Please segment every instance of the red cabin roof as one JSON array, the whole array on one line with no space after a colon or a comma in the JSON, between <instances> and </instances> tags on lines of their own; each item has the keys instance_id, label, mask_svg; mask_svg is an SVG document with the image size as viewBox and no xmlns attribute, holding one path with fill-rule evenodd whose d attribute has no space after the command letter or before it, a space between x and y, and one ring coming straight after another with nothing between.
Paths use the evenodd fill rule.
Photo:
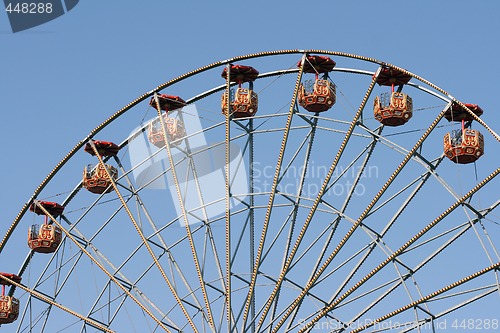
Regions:
<instances>
[{"instance_id":1,"label":"red cabin roof","mask_svg":"<svg viewBox=\"0 0 500 333\"><path fill-rule=\"evenodd\" d=\"M331 58L326 56L308 55L304 63L304 67L303 71L307 73L324 73L331 72L336 65L336 63ZM300 69L301 65L301 61L299 61L297 65Z\"/></svg>"},{"instance_id":2,"label":"red cabin roof","mask_svg":"<svg viewBox=\"0 0 500 333\"><path fill-rule=\"evenodd\" d=\"M160 110L169 111L181 108L187 104L183 99L178 96L163 94L159 94L158 97L159 102L160 106ZM151 99L149 104L156 109L158 109L154 95Z\"/></svg>"},{"instance_id":3,"label":"red cabin roof","mask_svg":"<svg viewBox=\"0 0 500 333\"><path fill-rule=\"evenodd\" d=\"M259 73L257 70L250 66L241 65L237 65L231 64L230 67L230 81L236 83L249 82L253 81L258 77ZM225 80L227 77L227 66L223 71L221 75Z\"/></svg>"},{"instance_id":4,"label":"red cabin roof","mask_svg":"<svg viewBox=\"0 0 500 333\"><path fill-rule=\"evenodd\" d=\"M20 283L22 279L22 278L14 274L10 273L0 272L0 275L10 279L17 283ZM11 284L11 283L5 280L0 278L0 284L10 286Z\"/></svg>"},{"instance_id":5,"label":"red cabin roof","mask_svg":"<svg viewBox=\"0 0 500 333\"><path fill-rule=\"evenodd\" d=\"M454 102L451 107L445 112L444 117L449 121L461 121L463 120L468 121L475 120L470 113L459 105L458 103ZM465 103L467 104L463 104L468 108L475 114L479 117L483 114L483 110L479 106L475 104L471 104Z\"/></svg>"},{"instance_id":6,"label":"red cabin roof","mask_svg":"<svg viewBox=\"0 0 500 333\"><path fill-rule=\"evenodd\" d=\"M97 150L101 156L114 156L117 154L120 149L117 145L111 142L94 140L93 142L96 147ZM90 144L88 142L84 148L84 151L92 155L93 156L95 156L95 153Z\"/></svg>"},{"instance_id":7,"label":"red cabin roof","mask_svg":"<svg viewBox=\"0 0 500 333\"><path fill-rule=\"evenodd\" d=\"M377 79L377 83L380 85L387 86L398 85L407 84L413 76L404 73L396 69L389 67L382 67L381 71Z\"/></svg>"},{"instance_id":8,"label":"red cabin roof","mask_svg":"<svg viewBox=\"0 0 500 333\"><path fill-rule=\"evenodd\" d=\"M64 210L64 207L58 203L45 201L39 201L38 203L47 210L49 214L55 217L56 217L62 214ZM39 215L45 215L45 214L39 206L34 203L33 202L30 206L29 210Z\"/></svg>"}]
</instances>

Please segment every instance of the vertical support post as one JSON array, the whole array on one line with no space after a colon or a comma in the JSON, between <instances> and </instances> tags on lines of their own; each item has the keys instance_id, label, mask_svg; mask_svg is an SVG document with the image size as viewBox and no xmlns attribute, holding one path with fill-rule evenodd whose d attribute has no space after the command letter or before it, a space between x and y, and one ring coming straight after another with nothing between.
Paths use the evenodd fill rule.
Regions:
<instances>
[{"instance_id":1,"label":"vertical support post","mask_svg":"<svg viewBox=\"0 0 500 333\"><path fill-rule=\"evenodd\" d=\"M226 207L225 218L225 222L226 268L226 298L227 324L227 332L232 333L233 324L232 326L231 291L231 253L230 212L230 198L231 194L230 185L230 131L231 109L231 93L230 89L231 85L231 80L230 73L231 65L229 62L226 66L227 73L226 80L226 91L227 101L226 108L225 131L225 178L226 185L225 201Z\"/></svg>"}]
</instances>

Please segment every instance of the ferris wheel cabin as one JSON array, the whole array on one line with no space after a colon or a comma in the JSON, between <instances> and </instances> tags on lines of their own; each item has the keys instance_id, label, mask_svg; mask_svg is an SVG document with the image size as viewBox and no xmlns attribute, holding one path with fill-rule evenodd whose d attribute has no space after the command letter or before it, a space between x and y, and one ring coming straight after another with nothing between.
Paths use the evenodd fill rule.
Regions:
<instances>
[{"instance_id":1,"label":"ferris wheel cabin","mask_svg":"<svg viewBox=\"0 0 500 333\"><path fill-rule=\"evenodd\" d=\"M94 143L94 145L100 156L115 156L118 152L120 149L117 145L111 142L105 141L100 141L96 140L92 142ZM92 147L88 142L84 148L84 151L88 153L93 156L95 156L96 155Z\"/></svg>"},{"instance_id":2,"label":"ferris wheel cabin","mask_svg":"<svg viewBox=\"0 0 500 333\"><path fill-rule=\"evenodd\" d=\"M100 163L94 167L91 163L84 168L82 186L92 193L97 194L109 193L113 191L112 182L108 175L109 174L113 180L116 180L118 176L118 172L116 168L110 165L106 164L103 165ZM106 141L92 141L95 148L101 157L110 156L115 156L118 152L120 148L114 143ZM96 155L91 143L87 143L84 149L85 151L93 156Z\"/></svg>"},{"instance_id":3,"label":"ferris wheel cabin","mask_svg":"<svg viewBox=\"0 0 500 333\"><path fill-rule=\"evenodd\" d=\"M171 146L177 146L182 142L178 139L185 137L186 133L184 125L181 120L174 118L168 117L168 112L181 108L186 105L186 102L178 96L164 94L160 94L150 100L150 105L156 109L162 110L166 112L163 118L167 138ZM166 145L162 126L162 122L158 117L149 123L147 133L149 142L159 148L163 148Z\"/></svg>"},{"instance_id":4,"label":"ferris wheel cabin","mask_svg":"<svg viewBox=\"0 0 500 333\"><path fill-rule=\"evenodd\" d=\"M0 324L8 324L14 322L18 318L19 312L19 308L20 304L19 300L11 296L5 295L5 286L12 286L12 283L0 277L0 283L2 286L2 293L0 297ZM4 277L17 283L21 283L21 277L14 274L0 272L0 276Z\"/></svg>"},{"instance_id":5,"label":"ferris wheel cabin","mask_svg":"<svg viewBox=\"0 0 500 333\"><path fill-rule=\"evenodd\" d=\"M328 73L332 71L336 64L332 59L326 56L314 56L308 55L303 64L303 72L315 74L315 80L307 80L303 83L300 84L298 94L298 101L301 106L308 111L313 112L322 112L331 108L336 103L336 93L335 86L328 78ZM298 68L302 67L302 60L297 64ZM319 74L323 74L322 78L319 78Z\"/></svg>"},{"instance_id":6,"label":"ferris wheel cabin","mask_svg":"<svg viewBox=\"0 0 500 333\"><path fill-rule=\"evenodd\" d=\"M62 214L64 207L54 202L40 201L36 204L32 203L29 210L38 215L45 215L45 220L42 225L34 224L28 230L28 245L34 252L43 253L54 253L62 240L62 234L61 230L57 225L49 224L48 215L39 206L43 207L48 214L54 218Z\"/></svg>"},{"instance_id":7,"label":"ferris wheel cabin","mask_svg":"<svg viewBox=\"0 0 500 333\"><path fill-rule=\"evenodd\" d=\"M180 139L186 136L185 128L183 123L178 119L170 117L166 114L163 116L163 120L165 127L167 139L168 139L171 146L177 146L181 143ZM165 145L164 132L163 134L162 124L159 118L158 118L150 122L148 126L148 140L154 145L159 148L163 148Z\"/></svg>"},{"instance_id":8,"label":"ferris wheel cabin","mask_svg":"<svg viewBox=\"0 0 500 333\"><path fill-rule=\"evenodd\" d=\"M412 116L413 110L412 100L410 96L401 92L403 86L408 83L411 78L412 77L396 69L388 67L382 67L376 82L382 86L391 86L391 92L386 92L375 98L374 103L374 117L381 123L387 126L399 126L407 123ZM398 91L394 91L394 86L399 86Z\"/></svg>"},{"instance_id":9,"label":"ferris wheel cabin","mask_svg":"<svg viewBox=\"0 0 500 333\"><path fill-rule=\"evenodd\" d=\"M450 122L454 121L459 122L463 120L466 121L473 121L474 117L465 109L457 103L455 101L450 108L445 112L444 117ZM475 104L465 103L467 104L463 104L479 118L484 112L481 107Z\"/></svg>"},{"instance_id":10,"label":"ferris wheel cabin","mask_svg":"<svg viewBox=\"0 0 500 333\"><path fill-rule=\"evenodd\" d=\"M466 164L476 162L484 153L484 137L479 131L468 128L474 119L474 117L467 110L457 103L453 103L451 107L446 111L444 116L448 121L461 122L462 126L461 129L454 130L444 136L444 152L450 160L458 164ZM472 113L479 117L483 114L483 110L476 104L464 104Z\"/></svg>"},{"instance_id":11,"label":"ferris wheel cabin","mask_svg":"<svg viewBox=\"0 0 500 333\"><path fill-rule=\"evenodd\" d=\"M221 107L223 115L227 115L228 108L231 115L236 119L254 116L258 109L258 95L253 90L253 81L258 77L259 73L257 70L250 66L238 65L231 64L229 67L229 79L231 83L237 83L238 87L235 91L231 90L229 99L227 91L222 94L221 101ZM227 68L225 68L220 76L227 80L228 72ZM243 88L241 84L246 82L250 83L248 88Z\"/></svg>"},{"instance_id":12,"label":"ferris wheel cabin","mask_svg":"<svg viewBox=\"0 0 500 333\"><path fill-rule=\"evenodd\" d=\"M110 165L106 164L103 167L100 163L95 166L89 164L84 168L83 177L83 187L87 189L90 193L98 194L109 193L113 191L112 183L108 175L108 171L113 179L113 180L117 180L118 172L116 168Z\"/></svg>"},{"instance_id":13,"label":"ferris wheel cabin","mask_svg":"<svg viewBox=\"0 0 500 333\"><path fill-rule=\"evenodd\" d=\"M152 97L149 104L153 107L158 110L159 107L159 109L167 112L176 110L181 108L186 105L186 104L185 100L184 100L178 96L169 95L165 94L160 94L155 97ZM156 100L158 100L158 104L157 102Z\"/></svg>"}]
</instances>

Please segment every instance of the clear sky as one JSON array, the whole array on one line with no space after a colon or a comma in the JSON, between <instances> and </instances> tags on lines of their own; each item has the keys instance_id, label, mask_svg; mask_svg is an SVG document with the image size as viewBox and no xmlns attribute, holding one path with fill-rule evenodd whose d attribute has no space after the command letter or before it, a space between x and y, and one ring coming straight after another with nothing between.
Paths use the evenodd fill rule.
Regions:
<instances>
[{"instance_id":1,"label":"clear sky","mask_svg":"<svg viewBox=\"0 0 500 333\"><path fill-rule=\"evenodd\" d=\"M41 26L17 34L12 34L5 12L0 15L1 66L0 99L4 127L0 134L3 145L2 183L9 192L1 201L4 222L12 220L34 189L52 168L79 140L111 114L151 88L183 73L215 61L258 51L296 48L303 49L313 48L340 51L373 57L408 69L439 85L461 100L480 104L485 111L484 119L493 126L498 118L496 98L498 87L496 79L499 75L497 34L500 29L500 5L495 1L435 1L427 0L415 2L387 1L323 1L313 5L295 1L279 2L197 1L104 1L86 0L62 17Z\"/></svg>"},{"instance_id":2,"label":"clear sky","mask_svg":"<svg viewBox=\"0 0 500 333\"><path fill-rule=\"evenodd\" d=\"M483 118L496 132L500 132L498 106L500 68L498 64L500 21L500 2L492 0L445 0L397 1L393 0L323 1L180 1L82 0L75 8L61 17L38 27L18 33L11 32L6 13L0 12L0 111L2 115L0 137L3 155L0 167L0 183L3 187L0 198L0 232L1 236L38 185L56 164L73 146L106 118L140 95L176 76L218 60L261 51L285 49L320 49L345 52L371 57L403 67L442 87L461 101L479 104L485 111ZM76 184L79 179L69 180Z\"/></svg>"}]
</instances>

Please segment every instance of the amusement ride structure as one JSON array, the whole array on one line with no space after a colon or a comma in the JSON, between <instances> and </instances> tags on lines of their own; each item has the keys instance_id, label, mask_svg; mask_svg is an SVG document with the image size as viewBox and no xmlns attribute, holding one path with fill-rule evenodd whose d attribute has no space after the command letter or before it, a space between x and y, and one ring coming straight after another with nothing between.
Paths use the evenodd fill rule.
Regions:
<instances>
[{"instance_id":1,"label":"amusement ride structure","mask_svg":"<svg viewBox=\"0 0 500 333\"><path fill-rule=\"evenodd\" d=\"M459 101L448 92L408 70L376 59L339 52L316 50L285 50L252 54L212 63L166 82L130 102L90 132L54 168L26 202L0 242L1 271L0 324L12 332L308 332L317 329L327 332L432 332L447 318L447 325L463 325L464 313L482 313L481 326L498 329L498 307L500 300L500 224L495 211L498 205L499 137L484 119L481 106Z\"/></svg>"}]
</instances>

